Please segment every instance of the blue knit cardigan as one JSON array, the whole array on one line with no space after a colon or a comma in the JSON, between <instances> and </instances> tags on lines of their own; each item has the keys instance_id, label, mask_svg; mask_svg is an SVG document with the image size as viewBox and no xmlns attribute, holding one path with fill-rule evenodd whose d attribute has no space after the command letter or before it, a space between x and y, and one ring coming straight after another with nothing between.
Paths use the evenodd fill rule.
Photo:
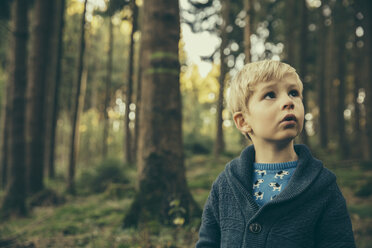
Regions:
<instances>
[{"instance_id":1,"label":"blue knit cardigan","mask_svg":"<svg viewBox=\"0 0 372 248\"><path fill-rule=\"evenodd\" d=\"M233 248L237 247L264 248L355 248L355 243L350 218L347 210L345 200L336 183L336 176L323 166L321 162L313 157L305 145L295 145L295 150L298 155L299 159L297 168L286 187L277 197L260 208L252 196L252 171L255 154L254 147L250 146L243 150L240 156L229 163L213 184L211 191L203 211L202 222L199 233L199 239L196 245L197 248L206 247L224 247Z\"/></svg>"}]
</instances>

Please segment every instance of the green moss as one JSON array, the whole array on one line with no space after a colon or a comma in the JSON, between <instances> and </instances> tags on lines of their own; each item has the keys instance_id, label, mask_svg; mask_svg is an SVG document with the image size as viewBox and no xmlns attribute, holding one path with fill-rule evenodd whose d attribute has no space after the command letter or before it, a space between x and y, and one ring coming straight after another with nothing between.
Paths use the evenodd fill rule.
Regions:
<instances>
[{"instance_id":1,"label":"green moss","mask_svg":"<svg viewBox=\"0 0 372 248\"><path fill-rule=\"evenodd\" d=\"M178 54L174 53L159 51L152 53L150 57L151 60L158 59L170 59L179 61L178 60Z\"/></svg>"},{"instance_id":2,"label":"green moss","mask_svg":"<svg viewBox=\"0 0 372 248\"><path fill-rule=\"evenodd\" d=\"M348 210L349 208L350 213L355 214L362 218L372 218L372 209L371 204L362 204L358 205L349 205Z\"/></svg>"}]
</instances>

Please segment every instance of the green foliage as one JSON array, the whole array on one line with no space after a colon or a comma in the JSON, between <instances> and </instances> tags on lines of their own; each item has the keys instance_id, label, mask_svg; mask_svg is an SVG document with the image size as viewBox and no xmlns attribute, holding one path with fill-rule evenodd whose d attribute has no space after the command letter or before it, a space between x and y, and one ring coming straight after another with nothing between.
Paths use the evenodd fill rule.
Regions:
<instances>
[{"instance_id":1,"label":"green foliage","mask_svg":"<svg viewBox=\"0 0 372 248\"><path fill-rule=\"evenodd\" d=\"M372 209L370 204L361 204L359 205L350 205L349 208L350 213L356 214L361 218L372 218Z\"/></svg>"},{"instance_id":2,"label":"green foliage","mask_svg":"<svg viewBox=\"0 0 372 248\"><path fill-rule=\"evenodd\" d=\"M359 197L370 197L368 196L372 195L372 186L371 188L372 182L372 177L370 178L366 181L366 182L361 185L359 189L355 192L355 195Z\"/></svg>"},{"instance_id":3,"label":"green foliage","mask_svg":"<svg viewBox=\"0 0 372 248\"><path fill-rule=\"evenodd\" d=\"M123 164L119 161L115 159L107 159L93 169L89 171L87 170L83 172L77 182L78 190L84 193L99 193L103 192L108 188L111 183L122 184L127 184L129 181L125 172L127 170Z\"/></svg>"},{"instance_id":4,"label":"green foliage","mask_svg":"<svg viewBox=\"0 0 372 248\"><path fill-rule=\"evenodd\" d=\"M172 225L173 224L177 226L181 226L184 224L185 220L185 219L183 216L185 215L186 211L181 205L181 201L178 199L174 199L176 200L171 201L169 205L170 205L170 209L168 212L168 214L172 221Z\"/></svg>"},{"instance_id":5,"label":"green foliage","mask_svg":"<svg viewBox=\"0 0 372 248\"><path fill-rule=\"evenodd\" d=\"M133 186L126 184L114 183L110 183L105 191L105 194L106 198L111 199L121 199L125 197L134 197L135 193L135 190Z\"/></svg>"},{"instance_id":6,"label":"green foliage","mask_svg":"<svg viewBox=\"0 0 372 248\"><path fill-rule=\"evenodd\" d=\"M193 133L189 133L184 136L184 149L185 153L187 156L191 156L193 154L208 154L212 151L213 147L213 140L209 137L200 135Z\"/></svg>"},{"instance_id":7,"label":"green foliage","mask_svg":"<svg viewBox=\"0 0 372 248\"><path fill-rule=\"evenodd\" d=\"M47 188L43 190L31 196L31 197L28 202L31 207L40 206L54 206L64 204L66 201L65 197L50 189Z\"/></svg>"},{"instance_id":8,"label":"green foliage","mask_svg":"<svg viewBox=\"0 0 372 248\"><path fill-rule=\"evenodd\" d=\"M35 208L29 217L0 223L0 239L5 240L9 239L16 234L21 234L22 240L26 241L35 240L35 247L52 247L57 237L61 243L61 247L194 247L198 236L198 229L200 225L200 218L192 220L186 225L163 226L158 222L154 221L141 226L137 229L121 229L122 219L129 208L134 196L134 184L133 180L129 185L121 183L109 183L103 194L78 195L74 198L69 198L66 204L60 206ZM371 204L368 198L358 198L352 193L362 185L369 185L370 171L356 163L350 165L334 163L331 169L338 175L338 183L345 192L357 240L358 247L367 248L370 241L372 217ZM202 155L198 154L187 158L186 163L188 183L194 198L201 207L205 204L212 182L224 168L227 161L233 158L223 155L217 158L211 155ZM113 173L118 173L118 168L130 178L135 176L135 170L127 169L118 161L112 160L90 168L90 173L102 172L102 176ZM182 216L182 208L178 199L174 199L170 204L168 213L171 217ZM103 172L105 165L115 169L108 169L109 173ZM359 179L362 183L353 183Z\"/></svg>"}]
</instances>

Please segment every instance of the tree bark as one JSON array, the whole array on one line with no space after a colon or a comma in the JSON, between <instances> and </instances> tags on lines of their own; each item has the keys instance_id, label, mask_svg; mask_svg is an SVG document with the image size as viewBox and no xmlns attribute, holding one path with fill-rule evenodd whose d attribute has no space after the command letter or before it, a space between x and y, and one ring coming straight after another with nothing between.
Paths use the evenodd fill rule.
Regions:
<instances>
[{"instance_id":1,"label":"tree bark","mask_svg":"<svg viewBox=\"0 0 372 248\"><path fill-rule=\"evenodd\" d=\"M337 2L335 12L335 29L337 41L336 45L337 53L337 74L338 86L337 90L338 94L337 117L337 122L338 124L337 129L339 141L339 146L342 158L345 159L349 157L349 150L348 141L346 137L345 128L345 120L344 116L345 104L346 65L345 50L346 37L345 32L344 10L341 2Z\"/></svg>"},{"instance_id":2,"label":"tree bark","mask_svg":"<svg viewBox=\"0 0 372 248\"><path fill-rule=\"evenodd\" d=\"M75 99L75 103L73 111L72 133L70 150L70 154L68 174L68 179L67 192L72 193L70 194L75 194L76 190L75 185L75 173L77 157L78 150L79 124L79 117L80 119L79 110L83 103L81 94L84 90L84 88L82 92L83 71L84 65L85 43L85 36L86 10L87 0L84 0L84 7L82 16L81 29L80 41L78 62L77 67L77 81L76 85L77 89Z\"/></svg>"},{"instance_id":3,"label":"tree bark","mask_svg":"<svg viewBox=\"0 0 372 248\"><path fill-rule=\"evenodd\" d=\"M125 149L126 147L125 156L125 163L133 163L132 150L132 137L130 127L130 120L129 116L130 112L130 105L132 102L133 88L134 66L134 34L137 29L137 7L135 1L131 0L132 18L132 28L130 37L129 60L128 80L128 85L126 97L127 99L126 103L125 116Z\"/></svg>"},{"instance_id":4,"label":"tree bark","mask_svg":"<svg viewBox=\"0 0 372 248\"><path fill-rule=\"evenodd\" d=\"M365 102L366 112L366 131L368 142L369 159L371 159L372 157L371 153L372 149L372 73L371 69L372 65L372 1L363 1L359 0L361 1L357 1L362 7L365 16L363 20L365 33L365 43L367 56L367 64L366 68L368 77L366 85L366 95L365 99L366 103Z\"/></svg>"},{"instance_id":5,"label":"tree bark","mask_svg":"<svg viewBox=\"0 0 372 248\"><path fill-rule=\"evenodd\" d=\"M295 58L296 50L296 39L297 41L296 32L296 17L295 13L297 12L296 7L296 0L287 0L286 7L288 10L286 17L286 31L285 29L286 39L285 38L286 45L285 49L286 53L286 57L287 61L291 66L296 67L296 56Z\"/></svg>"},{"instance_id":6,"label":"tree bark","mask_svg":"<svg viewBox=\"0 0 372 248\"><path fill-rule=\"evenodd\" d=\"M334 21L331 27L330 25L328 36L327 46L326 53L326 66L327 70L326 73L326 77L327 85L326 83L327 91L326 89L327 95L327 113L328 113L327 117L328 129L327 127L328 137L329 141L333 143L337 143L337 111L335 111L337 107L337 80L335 80L334 75L337 73L336 64L338 64L333 61L337 61L337 53L335 44L336 40L335 32L333 31L334 27Z\"/></svg>"},{"instance_id":7,"label":"tree bark","mask_svg":"<svg viewBox=\"0 0 372 248\"><path fill-rule=\"evenodd\" d=\"M253 8L252 4L253 0L244 0L244 9L246 14L245 18L244 37L244 48L245 60L245 64L250 63L251 61L251 43L250 39L252 32L252 23L253 17L252 19L253 12Z\"/></svg>"},{"instance_id":8,"label":"tree bark","mask_svg":"<svg viewBox=\"0 0 372 248\"><path fill-rule=\"evenodd\" d=\"M254 13L253 8L253 1L255 0L244 0L244 9L246 14L245 18L244 37L244 53L245 55L244 64L247 64L251 62L251 42L250 38L252 34L253 14ZM240 143L244 146L248 145L247 144L247 137L241 134L240 139Z\"/></svg>"},{"instance_id":9,"label":"tree bark","mask_svg":"<svg viewBox=\"0 0 372 248\"><path fill-rule=\"evenodd\" d=\"M49 178L55 178L55 155L56 139L57 123L59 111L59 91L61 84L62 57L63 51L63 36L64 22L65 4L65 0L60 0L60 2L56 2L60 5L59 6L57 18L56 24L55 26L58 31L57 36L57 54L55 82L54 95L53 103L52 104L53 108L52 112L50 144L50 151L47 157L48 162L48 174Z\"/></svg>"},{"instance_id":10,"label":"tree bark","mask_svg":"<svg viewBox=\"0 0 372 248\"><path fill-rule=\"evenodd\" d=\"M230 0L222 1L222 8L221 12L223 23L221 27L220 34L221 38L220 53L220 65L219 88L219 93L217 103L217 108L216 117L217 121L216 132L216 139L214 147L214 155L219 156L225 149L225 144L223 134L223 115L222 117L223 110L224 96L225 82L225 78L228 71L226 60L226 55L223 53L228 44L228 39L227 28L229 24Z\"/></svg>"},{"instance_id":11,"label":"tree bark","mask_svg":"<svg viewBox=\"0 0 372 248\"><path fill-rule=\"evenodd\" d=\"M325 24L325 20L324 16L322 12L322 8L320 8L320 18L318 38L319 42L318 51L319 51L318 56L318 65L319 71L318 90L319 124L319 141L321 148L326 149L328 144L328 134L327 130L328 124L327 125L326 104L326 98L327 92L325 71L326 69L326 55L327 33L328 33Z\"/></svg>"},{"instance_id":12,"label":"tree bark","mask_svg":"<svg viewBox=\"0 0 372 248\"><path fill-rule=\"evenodd\" d=\"M308 91L308 84L305 79L306 78L307 70L307 61L308 39L308 11L306 3L306 0L302 0L300 1L301 11L301 18L300 41L300 46L299 73L304 86L303 91L303 102L305 115L308 109L307 99ZM306 118L304 121L304 128L300 136L302 144L303 143L309 145L308 136L306 129ZM293 19L291 22L293 23ZM290 49L293 50L295 49ZM293 56L295 55L290 55Z\"/></svg>"},{"instance_id":13,"label":"tree bark","mask_svg":"<svg viewBox=\"0 0 372 248\"><path fill-rule=\"evenodd\" d=\"M50 69L48 60L49 58L50 39L52 31L53 9L54 1L44 0L36 0L34 10L34 22L30 59L31 57L30 78L28 86L28 99L29 99L27 115L28 130L27 135L28 145L27 154L29 169L29 174L28 178L29 182L29 190L32 195L44 189L43 177L45 160L45 135L46 121L45 117L46 111L45 101L46 97L46 91L48 75Z\"/></svg>"},{"instance_id":14,"label":"tree bark","mask_svg":"<svg viewBox=\"0 0 372 248\"><path fill-rule=\"evenodd\" d=\"M106 88L106 93L104 109L104 122L103 143L103 159L107 158L108 149L109 127L110 126L109 122L108 109L110 104L111 94L111 81L112 75L113 53L113 45L114 39L113 28L112 17L109 17L109 41L107 61L107 67Z\"/></svg>"},{"instance_id":15,"label":"tree bark","mask_svg":"<svg viewBox=\"0 0 372 248\"><path fill-rule=\"evenodd\" d=\"M141 62L142 54L142 42L139 42L138 57L138 61L137 65L138 67L137 73L137 77L136 86L137 84L136 93L136 97L135 101L136 103L135 118L135 122L133 142L133 160L137 160L138 143L139 135L140 111L141 105L141 101L142 79L142 66ZM142 7L138 9L138 14L137 18L139 23L139 28L141 31L141 36L142 38L143 30L143 7Z\"/></svg>"},{"instance_id":16,"label":"tree bark","mask_svg":"<svg viewBox=\"0 0 372 248\"><path fill-rule=\"evenodd\" d=\"M2 203L1 212L2 217L8 217L14 215L24 216L27 211L25 202L26 196L25 173L25 157L26 152L25 137L25 111L26 99L27 77L27 54L28 24L27 16L28 8L28 0L14 0L12 11L12 16L14 28L11 46L11 57L10 66L9 83L13 85L13 89L10 96L12 103L11 115L7 116L10 118L9 149L9 163L10 167L9 174L9 181L4 198Z\"/></svg>"},{"instance_id":17,"label":"tree bark","mask_svg":"<svg viewBox=\"0 0 372 248\"><path fill-rule=\"evenodd\" d=\"M353 137L353 156L356 158L366 158L364 151L365 146L367 146L365 138L363 132L361 122L362 116L361 105L358 100L359 96L359 90L363 87L361 84L365 79L363 68L365 61L364 51L365 45L361 46L362 38L355 35L354 46L353 58L354 64L354 77L353 92L354 96L353 101L354 107L353 130L354 130ZM354 27L355 29L360 26L362 26L362 22L356 17L358 12L362 12L361 11L357 4L354 4Z\"/></svg>"},{"instance_id":18,"label":"tree bark","mask_svg":"<svg viewBox=\"0 0 372 248\"><path fill-rule=\"evenodd\" d=\"M6 88L6 95L4 98L3 108L2 115L2 122L1 129L2 127L1 134L2 132L1 147L1 188L4 189L6 188L7 182L9 162L8 160L9 154L9 140L11 120L12 99L11 97L13 85L12 83L8 81Z\"/></svg>"},{"instance_id":19,"label":"tree bark","mask_svg":"<svg viewBox=\"0 0 372 248\"><path fill-rule=\"evenodd\" d=\"M144 2L144 18L142 38L142 83L146 87L142 87L141 100L138 160L138 191L127 215L124 220L123 227L135 226L141 223L151 221L158 221L162 223L171 223L175 216L168 211L172 208L171 203L178 202L178 206L185 211L178 214L187 222L198 208L189 191L186 183L184 161L182 135L182 126L181 99L179 79L180 67L178 57L178 45L180 37L179 8L178 1L170 0L163 0L159 1L149 0Z\"/></svg>"},{"instance_id":20,"label":"tree bark","mask_svg":"<svg viewBox=\"0 0 372 248\"><path fill-rule=\"evenodd\" d=\"M141 75L142 70L141 63L138 63L137 84L136 100L135 119L134 135L133 139L132 156L133 160L137 160L138 143L139 135L139 130L140 116L139 116L141 105L141 98L142 80ZM142 50L141 46L139 49L139 58L141 58Z\"/></svg>"}]
</instances>

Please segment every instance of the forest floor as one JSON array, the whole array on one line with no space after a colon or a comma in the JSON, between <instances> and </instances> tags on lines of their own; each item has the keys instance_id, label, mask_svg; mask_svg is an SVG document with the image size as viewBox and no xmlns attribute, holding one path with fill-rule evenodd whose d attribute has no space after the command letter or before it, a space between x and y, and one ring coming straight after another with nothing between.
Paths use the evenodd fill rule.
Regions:
<instances>
[{"instance_id":1,"label":"forest floor","mask_svg":"<svg viewBox=\"0 0 372 248\"><path fill-rule=\"evenodd\" d=\"M178 227L165 227L155 223L136 229L121 229L123 218L133 199L133 190L129 190L123 194L118 194L110 187L104 192L99 194L81 195L66 198L66 203L58 206L51 206L35 207L27 218L13 219L0 223L0 247L100 247L116 247L120 248L131 247L194 247L198 235L197 230L200 220L196 220L186 226ZM372 196L371 192L372 174L372 164L347 161L342 163L326 162L328 168L335 172L338 178L338 182L346 199L352 220L356 240L358 248L372 247ZM231 160L231 156L222 156L214 160L211 155L194 155L187 158L186 162L188 183L194 197L202 208L209 192L211 184L216 177L224 168L227 161ZM51 183L47 186L57 189L62 187L63 180L59 183ZM1 198L4 192L0 192L0 200ZM132 172L135 175L134 168Z\"/></svg>"}]
</instances>

